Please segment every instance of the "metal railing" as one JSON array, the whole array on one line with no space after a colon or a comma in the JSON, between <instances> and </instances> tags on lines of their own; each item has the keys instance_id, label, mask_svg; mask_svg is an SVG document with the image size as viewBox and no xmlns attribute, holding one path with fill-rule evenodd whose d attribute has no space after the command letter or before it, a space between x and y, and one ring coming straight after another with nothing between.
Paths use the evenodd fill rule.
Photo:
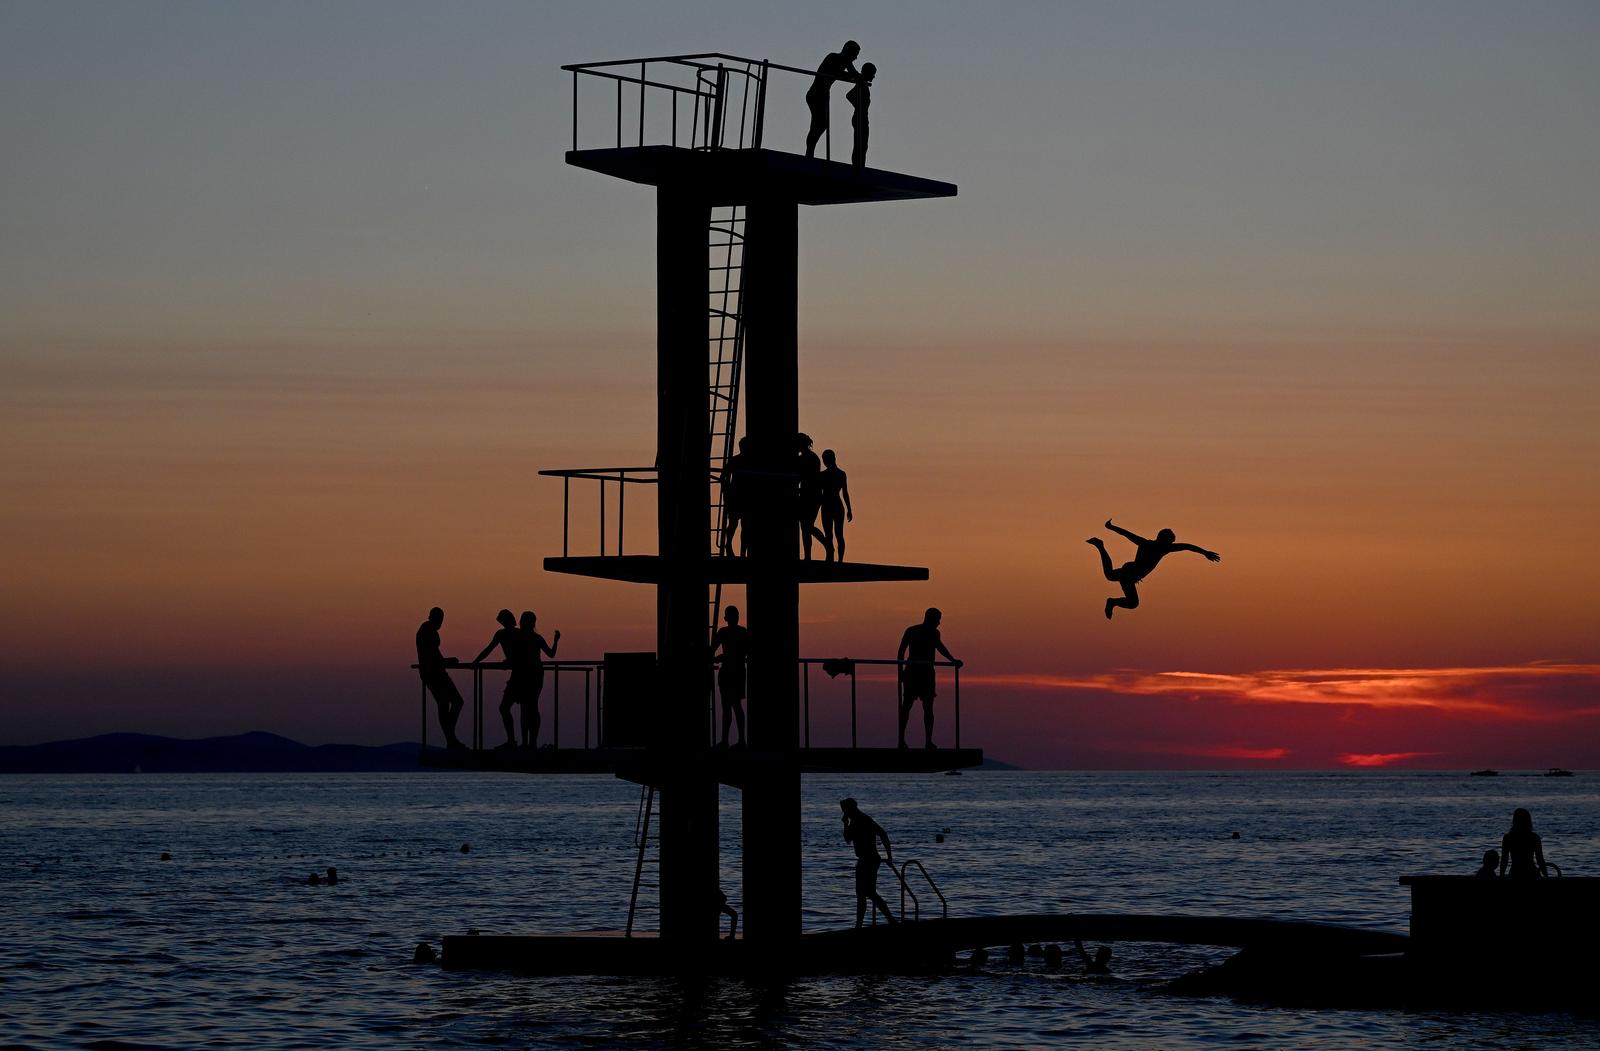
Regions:
<instances>
[{"instance_id":1,"label":"metal railing","mask_svg":"<svg viewBox=\"0 0 1600 1051\"><path fill-rule=\"evenodd\" d=\"M618 467L607 468L552 469L539 471L540 476L559 477L563 479L563 506L562 557L570 557L572 513L571 492L573 479L598 482L598 521L599 553L603 558L608 552L607 494L609 485L615 484L617 492L615 497L616 517L614 555L624 556L626 496L629 485L657 485L659 480L657 467Z\"/></svg>"},{"instance_id":2,"label":"metal railing","mask_svg":"<svg viewBox=\"0 0 1600 1051\"><path fill-rule=\"evenodd\" d=\"M603 660L553 660L542 662L547 678L547 687L540 697L541 702L547 695L551 700L550 748L560 748L561 714L561 684L563 675L581 674L583 681L583 750L593 747L591 741L597 741L603 715L604 665ZM510 664L502 661L448 663L445 672L470 671L472 687L469 707L463 709L463 714L470 712L472 738L468 747L475 751L484 751L484 671L509 670ZM429 715L429 688L424 683L421 688L422 724L421 749L427 751Z\"/></svg>"},{"instance_id":3,"label":"metal railing","mask_svg":"<svg viewBox=\"0 0 1600 1051\"><path fill-rule=\"evenodd\" d=\"M817 70L714 52L562 65L572 76L571 149L659 145L705 150L762 148L766 129L766 104L772 71L786 75L785 83L799 85L792 77L817 78ZM824 157L831 160L831 133L827 134ZM580 110L589 114L587 128L580 126ZM591 146L581 137L588 130Z\"/></svg>"},{"instance_id":4,"label":"metal railing","mask_svg":"<svg viewBox=\"0 0 1600 1051\"><path fill-rule=\"evenodd\" d=\"M858 748L858 666L895 668L894 680L896 688L896 715L903 701L904 687L903 670L909 666L915 666L952 669L952 700L954 735L954 746L959 748L961 741L960 665L946 660L918 661L887 659L832 658L801 658L802 671L802 701L803 747L811 748L811 694L810 671L812 665L832 665L843 668L838 674L848 674L850 681L850 748ZM870 676L868 681L884 681L887 676Z\"/></svg>"},{"instance_id":5,"label":"metal railing","mask_svg":"<svg viewBox=\"0 0 1600 1051\"><path fill-rule=\"evenodd\" d=\"M909 859L896 868L892 861L888 863L890 870L897 878L901 891L899 922L907 922L906 913L906 903L909 896L912 906L911 922L920 922L920 901L915 892L911 889L907 872L911 866L915 866L928 886L938 899L941 907L940 919L948 919L948 903L945 897L923 864L919 860ZM871 915L870 925L876 926L879 914L877 903L869 900Z\"/></svg>"},{"instance_id":6,"label":"metal railing","mask_svg":"<svg viewBox=\"0 0 1600 1051\"><path fill-rule=\"evenodd\" d=\"M903 697L903 678L899 671L906 666L923 665L951 669L954 746L960 748L960 666L948 661L902 661L891 659L801 658L802 676L802 748L811 749L811 712L810 665L843 666L838 673L850 676L850 749L858 748L858 693L857 666L896 668L896 717ZM550 748L560 748L561 714L561 684L563 675L582 675L583 749L598 747L601 738L604 712L604 661L593 659L544 661L548 684L540 699L551 697ZM446 673L461 671L471 672L470 700L462 712L470 714L471 750L484 751L484 672L510 670L505 661L453 662L445 666ZM717 704L714 669L723 662L718 658L712 661L709 738L713 744L718 739ZM430 718L428 686L421 686L421 747L426 751ZM868 682L885 682L888 676L872 676Z\"/></svg>"}]
</instances>

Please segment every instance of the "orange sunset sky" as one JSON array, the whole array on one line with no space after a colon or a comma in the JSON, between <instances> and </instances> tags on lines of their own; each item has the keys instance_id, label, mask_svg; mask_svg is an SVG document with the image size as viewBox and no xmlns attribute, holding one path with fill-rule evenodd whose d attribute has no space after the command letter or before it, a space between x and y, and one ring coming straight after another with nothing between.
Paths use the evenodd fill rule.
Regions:
<instances>
[{"instance_id":1,"label":"orange sunset sky","mask_svg":"<svg viewBox=\"0 0 1600 1051\"><path fill-rule=\"evenodd\" d=\"M653 461L653 195L567 166L567 62L713 48L805 65L853 35L878 65L871 163L958 183L958 198L801 212L801 425L850 472L852 558L930 566L930 582L809 588L803 595L803 654L891 657L902 628L936 604L963 672L963 742L1030 767L1600 767L1600 295L1599 11L1590 4L1518 5L1350 5L1324 11L1271 5L929 5L911 26L892 5L809 5L804 15L701 4L693 21L623 5L142 7L14 4L0 18L7 154L0 176L0 662L0 744L126 730L194 736L267 729L310 742L413 740L419 726L411 634L431 604L446 608L445 649L468 658L489 639L498 607L534 608L571 658L654 644L649 589L543 573L561 543L561 486L538 469ZM1131 558L1106 517L1147 536L1164 526L1224 557L1173 556L1141 588L1144 605L1107 623L1092 534ZM837 742L847 702L839 684L812 683L816 735ZM892 687L862 681L863 729L889 743Z\"/></svg>"}]
</instances>

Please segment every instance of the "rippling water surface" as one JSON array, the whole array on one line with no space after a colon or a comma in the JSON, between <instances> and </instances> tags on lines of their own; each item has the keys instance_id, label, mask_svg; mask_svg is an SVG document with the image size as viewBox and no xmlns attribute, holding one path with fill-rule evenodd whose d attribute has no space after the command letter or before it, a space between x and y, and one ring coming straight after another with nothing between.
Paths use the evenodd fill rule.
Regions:
<instances>
[{"instance_id":1,"label":"rippling water surface","mask_svg":"<svg viewBox=\"0 0 1600 1051\"><path fill-rule=\"evenodd\" d=\"M265 1047L848 1047L955 1046L1005 1048L1077 1042L1103 1047L1596 1047L1597 1023L1567 1015L1477 1015L1275 1009L1161 996L1154 984L1224 955L1224 951L1154 945L1117 946L1112 981L992 963L983 973L933 978L814 978L773 985L730 980L530 978L411 965L412 946L453 933L616 929L626 916L637 789L613 778L424 773L390 775L0 777L0 1046L127 1048ZM1600 873L1600 799L1596 776L1468 778L1459 774L1153 774L972 772L964 775L806 779L806 927L853 923L851 859L838 835L837 797L852 793L892 834L898 856L924 860L958 915L1005 911L1092 910L1267 915L1405 930L1409 897L1395 877L1421 871L1470 873L1519 805L1532 809L1549 857L1571 874ZM738 905L737 795L724 792L724 886ZM333 864L342 876L338 887L307 887L306 875Z\"/></svg>"}]
</instances>

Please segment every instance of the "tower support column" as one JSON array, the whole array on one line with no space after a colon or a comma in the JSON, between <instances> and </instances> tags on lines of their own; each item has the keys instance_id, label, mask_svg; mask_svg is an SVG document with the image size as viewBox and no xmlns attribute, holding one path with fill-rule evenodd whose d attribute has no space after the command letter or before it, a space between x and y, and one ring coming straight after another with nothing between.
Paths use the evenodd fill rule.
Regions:
<instances>
[{"instance_id":1,"label":"tower support column","mask_svg":"<svg viewBox=\"0 0 1600 1051\"><path fill-rule=\"evenodd\" d=\"M751 544L752 574L746 591L750 635L748 716L751 748L763 756L760 772L743 789L743 897L746 939L777 956L798 940L801 927L801 887L798 659L799 588L794 572L798 541L795 438L798 428L797 282L798 272L798 206L793 200L756 199L748 204L743 278L745 415L754 485L743 523Z\"/></svg>"},{"instance_id":2,"label":"tower support column","mask_svg":"<svg viewBox=\"0 0 1600 1051\"><path fill-rule=\"evenodd\" d=\"M707 285L709 202L675 188L658 189L657 274L657 396L658 536L663 575L657 589L658 741L669 757L660 789L660 913L662 938L682 943L713 943L718 935L714 892L718 884L718 784L692 756L708 747L706 713L709 672L706 591L703 569L709 546L708 508L710 439L707 418Z\"/></svg>"}]
</instances>

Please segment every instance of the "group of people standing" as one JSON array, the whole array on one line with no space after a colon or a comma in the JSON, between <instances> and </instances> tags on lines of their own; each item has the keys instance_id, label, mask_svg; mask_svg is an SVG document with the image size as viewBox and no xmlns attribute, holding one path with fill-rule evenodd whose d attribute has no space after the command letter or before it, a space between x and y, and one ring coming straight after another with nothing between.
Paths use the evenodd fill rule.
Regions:
<instances>
[{"instance_id":1,"label":"group of people standing","mask_svg":"<svg viewBox=\"0 0 1600 1051\"><path fill-rule=\"evenodd\" d=\"M854 520L846 473L838 467L836 453L830 449L824 450L820 458L812 449L814 443L810 436L800 432L796 437L796 503L798 524L805 559L811 560L814 540L822 541L827 561L845 560L845 524ZM728 557L734 555L734 533L740 532L740 555L748 555L748 536L743 527L755 496L751 481L748 454L748 437L740 440L737 452L728 459L721 472L723 515L719 544L720 553Z\"/></svg>"},{"instance_id":2,"label":"group of people standing","mask_svg":"<svg viewBox=\"0 0 1600 1051\"><path fill-rule=\"evenodd\" d=\"M557 629L549 642L537 630L537 616L531 611L524 611L519 619L507 608L495 615L500 627L471 664L481 664L496 648L500 648L505 666L511 669L498 710L508 739L500 748L517 748L518 740L512 716L512 706L520 708L522 730L521 747L536 749L541 722L538 705L544 682L544 656L555 658L562 633ZM417 667L426 690L435 698L439 719L449 749L465 748L455 731L464 702L447 669L461 665L459 659L442 655L440 629L444 621L444 610L434 606L416 634Z\"/></svg>"},{"instance_id":3,"label":"group of people standing","mask_svg":"<svg viewBox=\"0 0 1600 1051\"><path fill-rule=\"evenodd\" d=\"M1523 807L1514 810L1510 828L1502 838L1501 851L1489 850L1484 853L1482 864L1476 875L1485 878L1495 878L1508 876L1513 879L1530 879L1548 876L1549 865L1544 858L1541 838L1534 830L1530 812Z\"/></svg>"}]
</instances>

